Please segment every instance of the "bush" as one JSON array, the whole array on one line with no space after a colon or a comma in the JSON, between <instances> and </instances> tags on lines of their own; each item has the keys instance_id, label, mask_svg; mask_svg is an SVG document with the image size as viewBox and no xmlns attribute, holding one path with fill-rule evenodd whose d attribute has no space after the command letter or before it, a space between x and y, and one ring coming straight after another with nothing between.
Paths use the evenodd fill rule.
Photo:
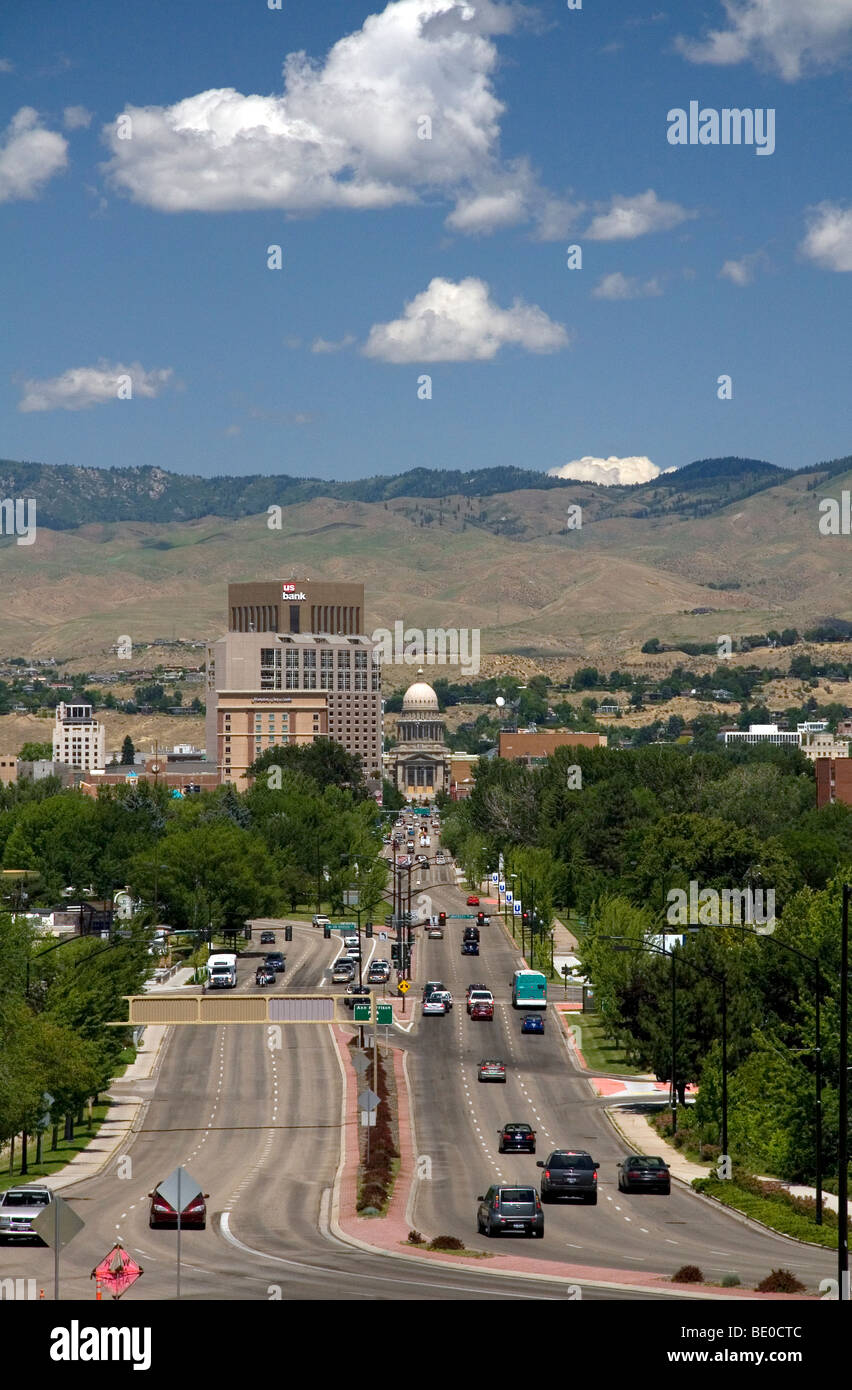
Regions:
<instances>
[{"instance_id":1,"label":"bush","mask_svg":"<svg viewBox=\"0 0 852 1390\"><path fill-rule=\"evenodd\" d=\"M772 1271L763 1281L756 1286L756 1291L771 1293L800 1293L805 1291L805 1285L789 1270L780 1268Z\"/></svg>"},{"instance_id":2,"label":"bush","mask_svg":"<svg viewBox=\"0 0 852 1390\"><path fill-rule=\"evenodd\" d=\"M721 1281L721 1287L727 1288L739 1286L741 1281L738 1275L732 1273L724 1275Z\"/></svg>"},{"instance_id":3,"label":"bush","mask_svg":"<svg viewBox=\"0 0 852 1390\"><path fill-rule=\"evenodd\" d=\"M703 1283L704 1279L703 1273L699 1267L695 1265L683 1265L672 1277L672 1282Z\"/></svg>"},{"instance_id":4,"label":"bush","mask_svg":"<svg viewBox=\"0 0 852 1390\"><path fill-rule=\"evenodd\" d=\"M425 1240L424 1236L418 1230L411 1230L408 1235L408 1243L418 1246L424 1244Z\"/></svg>"},{"instance_id":5,"label":"bush","mask_svg":"<svg viewBox=\"0 0 852 1390\"><path fill-rule=\"evenodd\" d=\"M427 1249L431 1250L452 1251L463 1250L465 1247L463 1241L455 1237L445 1235L436 1237L428 1244Z\"/></svg>"},{"instance_id":6,"label":"bush","mask_svg":"<svg viewBox=\"0 0 852 1390\"><path fill-rule=\"evenodd\" d=\"M365 1182L358 1203L358 1209L362 1210L368 1206L382 1207L386 1197L386 1193L384 1184L377 1182Z\"/></svg>"}]
</instances>

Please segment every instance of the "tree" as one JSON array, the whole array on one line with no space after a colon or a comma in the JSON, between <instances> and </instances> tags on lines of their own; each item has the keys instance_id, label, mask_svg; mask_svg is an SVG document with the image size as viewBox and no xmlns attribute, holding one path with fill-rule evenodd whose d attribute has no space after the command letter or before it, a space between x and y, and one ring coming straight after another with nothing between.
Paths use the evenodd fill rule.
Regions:
<instances>
[{"instance_id":1,"label":"tree","mask_svg":"<svg viewBox=\"0 0 852 1390\"><path fill-rule=\"evenodd\" d=\"M131 766L134 764L135 752L134 744L129 734L123 740L120 760L120 764L126 766Z\"/></svg>"},{"instance_id":2,"label":"tree","mask_svg":"<svg viewBox=\"0 0 852 1390\"><path fill-rule=\"evenodd\" d=\"M28 741L23 744L18 754L18 758L23 761L39 761L44 760L53 761L53 750L52 743Z\"/></svg>"},{"instance_id":3,"label":"tree","mask_svg":"<svg viewBox=\"0 0 852 1390\"><path fill-rule=\"evenodd\" d=\"M149 902L153 901L155 869L158 861L167 867L157 869L157 898L165 905L169 921L175 926L187 929L242 927L247 918L271 914L277 909L279 895L275 865L260 837L231 823L217 821L185 829L178 824L172 825L153 850L138 853L130 865L129 880L136 894Z\"/></svg>"}]
</instances>

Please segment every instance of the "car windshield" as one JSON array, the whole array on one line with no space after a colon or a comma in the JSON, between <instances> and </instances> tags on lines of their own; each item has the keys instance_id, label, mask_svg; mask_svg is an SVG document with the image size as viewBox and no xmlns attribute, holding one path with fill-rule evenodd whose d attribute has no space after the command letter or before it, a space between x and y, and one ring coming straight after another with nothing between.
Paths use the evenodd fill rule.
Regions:
<instances>
[{"instance_id":1,"label":"car windshield","mask_svg":"<svg viewBox=\"0 0 852 1390\"><path fill-rule=\"evenodd\" d=\"M50 1198L48 1193L39 1191L21 1192L10 1191L5 1194L2 1202L3 1206L17 1207L45 1206L49 1204Z\"/></svg>"},{"instance_id":2,"label":"car windshield","mask_svg":"<svg viewBox=\"0 0 852 1390\"><path fill-rule=\"evenodd\" d=\"M594 1162L588 1154L568 1154L562 1153L552 1155L548 1162L548 1167L553 1168L590 1170L594 1168Z\"/></svg>"},{"instance_id":3,"label":"car windshield","mask_svg":"<svg viewBox=\"0 0 852 1390\"><path fill-rule=\"evenodd\" d=\"M522 1188L508 1189L502 1189L501 1196L501 1201L502 1205L530 1204L535 1202L535 1190L531 1188Z\"/></svg>"}]
</instances>

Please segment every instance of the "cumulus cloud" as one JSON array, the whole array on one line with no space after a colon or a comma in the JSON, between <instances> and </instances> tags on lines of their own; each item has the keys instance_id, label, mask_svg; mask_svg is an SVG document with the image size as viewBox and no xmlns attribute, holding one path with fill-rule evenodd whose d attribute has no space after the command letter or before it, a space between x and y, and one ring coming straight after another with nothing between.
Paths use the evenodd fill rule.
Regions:
<instances>
[{"instance_id":1,"label":"cumulus cloud","mask_svg":"<svg viewBox=\"0 0 852 1390\"><path fill-rule=\"evenodd\" d=\"M605 486L626 485L648 482L661 475L661 470L647 456L611 457L605 459L592 456L586 456L548 471L548 476L600 484ZM674 472L673 468L664 472Z\"/></svg>"},{"instance_id":2,"label":"cumulus cloud","mask_svg":"<svg viewBox=\"0 0 852 1390\"><path fill-rule=\"evenodd\" d=\"M145 371L138 362L127 366L120 364L113 365L101 360L96 367L81 367L69 369L60 376L44 380L27 380L24 384L24 394L18 406L20 412L38 412L58 409L79 410L99 404L117 400L121 390L123 399L154 398L160 394L172 375L172 368ZM129 397L126 382L129 377L130 383Z\"/></svg>"},{"instance_id":3,"label":"cumulus cloud","mask_svg":"<svg viewBox=\"0 0 852 1390\"><path fill-rule=\"evenodd\" d=\"M89 127L93 116L92 112L82 105L73 105L65 108L63 112L63 121L66 129L71 130Z\"/></svg>"},{"instance_id":4,"label":"cumulus cloud","mask_svg":"<svg viewBox=\"0 0 852 1390\"><path fill-rule=\"evenodd\" d=\"M636 238L651 233L670 229L695 216L695 213L674 202L659 200L654 190L650 189L633 197L613 196L608 209L595 216L584 234L592 240L605 241Z\"/></svg>"},{"instance_id":5,"label":"cumulus cloud","mask_svg":"<svg viewBox=\"0 0 852 1390\"><path fill-rule=\"evenodd\" d=\"M516 299L510 309L502 309L492 300L489 285L471 276L457 283L436 276L425 290L405 305L403 316L391 322L373 325L363 351L367 356L395 363L420 363L446 361L491 361L504 345L513 344L535 353L554 352L569 345L569 336L564 326L551 320L541 308Z\"/></svg>"},{"instance_id":6,"label":"cumulus cloud","mask_svg":"<svg viewBox=\"0 0 852 1390\"><path fill-rule=\"evenodd\" d=\"M800 247L801 253L824 269L835 271L852 271L852 207L844 207L826 202L810 210L808 217L808 231Z\"/></svg>"},{"instance_id":7,"label":"cumulus cloud","mask_svg":"<svg viewBox=\"0 0 852 1390\"><path fill-rule=\"evenodd\" d=\"M11 60L4 57L0 59L0 73L5 74L10 74L14 72L14 66Z\"/></svg>"},{"instance_id":8,"label":"cumulus cloud","mask_svg":"<svg viewBox=\"0 0 852 1390\"><path fill-rule=\"evenodd\" d=\"M332 354L345 349L355 342L354 334L347 334L340 340L336 341L330 340L326 340L320 337L316 338L311 345L311 352L317 354Z\"/></svg>"},{"instance_id":9,"label":"cumulus cloud","mask_svg":"<svg viewBox=\"0 0 852 1390\"><path fill-rule=\"evenodd\" d=\"M711 29L701 41L678 36L676 47L690 62L729 65L751 60L775 68L785 80L796 80L807 72L840 64L852 48L852 0L722 0L727 20L727 28Z\"/></svg>"},{"instance_id":10,"label":"cumulus cloud","mask_svg":"<svg viewBox=\"0 0 852 1390\"><path fill-rule=\"evenodd\" d=\"M744 287L752 283L756 270L762 266L766 260L765 254L760 250L737 259L730 259L725 261L719 273L719 278L726 278L739 287Z\"/></svg>"},{"instance_id":11,"label":"cumulus cloud","mask_svg":"<svg viewBox=\"0 0 852 1390\"><path fill-rule=\"evenodd\" d=\"M658 296L662 293L658 280L654 278L643 281L636 277L629 277L620 272L614 272L604 276L592 292L593 297L609 300L627 300Z\"/></svg>"},{"instance_id":12,"label":"cumulus cloud","mask_svg":"<svg viewBox=\"0 0 852 1390\"><path fill-rule=\"evenodd\" d=\"M451 224L456 230L478 232L527 220L546 230L554 223L553 197L543 191L525 161L502 162L499 146L502 105L492 83L499 59L495 40L532 16L522 5L483 0L469 6L453 0L392 0L381 13L370 15L360 28L333 44L323 62L313 61L303 52L290 53L284 62L282 93L246 95L232 88L210 89L167 106L127 106L121 120L129 120L130 139L119 121L103 128L111 154L105 170L112 185L140 203L164 212L279 209L300 215L330 208L380 209L438 195L458 202Z\"/></svg>"},{"instance_id":13,"label":"cumulus cloud","mask_svg":"<svg viewBox=\"0 0 852 1390\"><path fill-rule=\"evenodd\" d=\"M0 139L0 202L34 198L48 180L67 166L67 141L58 133L49 130L42 124L37 110L26 106L19 109Z\"/></svg>"}]
</instances>

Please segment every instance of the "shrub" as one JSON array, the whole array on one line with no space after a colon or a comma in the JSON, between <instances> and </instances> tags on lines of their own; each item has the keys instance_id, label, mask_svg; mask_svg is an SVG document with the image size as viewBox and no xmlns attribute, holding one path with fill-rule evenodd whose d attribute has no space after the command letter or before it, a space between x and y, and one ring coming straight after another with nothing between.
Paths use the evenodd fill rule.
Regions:
<instances>
[{"instance_id":1,"label":"shrub","mask_svg":"<svg viewBox=\"0 0 852 1390\"><path fill-rule=\"evenodd\" d=\"M703 1283L704 1279L703 1273L699 1267L695 1265L683 1265L672 1277L672 1282Z\"/></svg>"},{"instance_id":2,"label":"shrub","mask_svg":"<svg viewBox=\"0 0 852 1390\"><path fill-rule=\"evenodd\" d=\"M418 1230L411 1230L408 1235L408 1243L415 1245L420 1245L424 1244L425 1238Z\"/></svg>"},{"instance_id":3,"label":"shrub","mask_svg":"<svg viewBox=\"0 0 852 1390\"><path fill-rule=\"evenodd\" d=\"M725 1288L739 1286L741 1281L738 1275L732 1273L724 1275L721 1281L721 1286Z\"/></svg>"},{"instance_id":4,"label":"shrub","mask_svg":"<svg viewBox=\"0 0 852 1390\"><path fill-rule=\"evenodd\" d=\"M771 1293L797 1293L804 1292L806 1287L790 1270L780 1268L774 1270L762 1281L756 1287L757 1291Z\"/></svg>"},{"instance_id":5,"label":"shrub","mask_svg":"<svg viewBox=\"0 0 852 1390\"><path fill-rule=\"evenodd\" d=\"M432 1250L454 1251L464 1249L464 1242L456 1237L446 1235L436 1237L428 1244L427 1249Z\"/></svg>"},{"instance_id":6,"label":"shrub","mask_svg":"<svg viewBox=\"0 0 852 1390\"><path fill-rule=\"evenodd\" d=\"M373 1182L365 1182L358 1203L358 1209L362 1210L367 1206L376 1206L380 1208L385 1200L386 1194L384 1184Z\"/></svg>"}]
</instances>

